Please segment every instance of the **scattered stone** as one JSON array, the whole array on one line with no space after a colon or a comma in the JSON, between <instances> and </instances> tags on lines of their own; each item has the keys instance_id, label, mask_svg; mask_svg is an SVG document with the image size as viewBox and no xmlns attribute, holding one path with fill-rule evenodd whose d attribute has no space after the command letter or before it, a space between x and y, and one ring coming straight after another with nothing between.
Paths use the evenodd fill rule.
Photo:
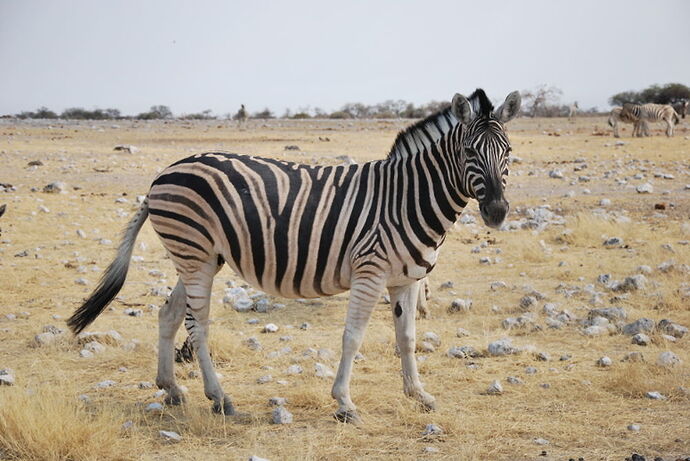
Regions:
<instances>
[{"instance_id":1,"label":"scattered stone","mask_svg":"<svg viewBox=\"0 0 690 461\"><path fill-rule=\"evenodd\" d=\"M307 330L312 327L311 326L308 322L304 322L299 326L300 330Z\"/></svg>"},{"instance_id":2,"label":"scattered stone","mask_svg":"<svg viewBox=\"0 0 690 461\"><path fill-rule=\"evenodd\" d=\"M92 341L97 341L103 344L114 346L120 345L123 341L122 336L115 330L111 330L104 332L85 332L79 333L76 337L78 343L82 345Z\"/></svg>"},{"instance_id":3,"label":"scattered stone","mask_svg":"<svg viewBox=\"0 0 690 461\"><path fill-rule=\"evenodd\" d=\"M609 367L611 366L613 362L612 361L609 357L605 356L600 358L596 361L596 366L604 368Z\"/></svg>"},{"instance_id":4,"label":"scattered stone","mask_svg":"<svg viewBox=\"0 0 690 461\"><path fill-rule=\"evenodd\" d=\"M657 391L650 391L645 393L645 396L650 399L659 400L665 400L668 398L665 396Z\"/></svg>"},{"instance_id":5,"label":"scattered stone","mask_svg":"<svg viewBox=\"0 0 690 461\"><path fill-rule=\"evenodd\" d=\"M80 351L80 357L85 358L92 358L94 355L94 353L88 350L84 349L83 349L81 350Z\"/></svg>"},{"instance_id":6,"label":"scattered stone","mask_svg":"<svg viewBox=\"0 0 690 461\"><path fill-rule=\"evenodd\" d=\"M521 297L519 304L520 308L524 310L527 310L534 306L537 302L537 298L534 296L528 295Z\"/></svg>"},{"instance_id":7,"label":"scattered stone","mask_svg":"<svg viewBox=\"0 0 690 461\"><path fill-rule=\"evenodd\" d=\"M675 323L668 319L663 319L657 324L657 329L662 332L666 333L674 337L679 339L685 336L688 332L688 328L679 324Z\"/></svg>"},{"instance_id":8,"label":"scattered stone","mask_svg":"<svg viewBox=\"0 0 690 461\"><path fill-rule=\"evenodd\" d=\"M629 352L625 354L622 360L622 361L629 362L645 362L644 357L642 353L640 352L635 351L633 352Z\"/></svg>"},{"instance_id":9,"label":"scattered stone","mask_svg":"<svg viewBox=\"0 0 690 461\"><path fill-rule=\"evenodd\" d=\"M652 193L654 189L653 190L653 186L649 183L645 183L636 187L636 191L641 194Z\"/></svg>"},{"instance_id":10,"label":"scattered stone","mask_svg":"<svg viewBox=\"0 0 690 461\"><path fill-rule=\"evenodd\" d=\"M291 424L293 421L293 416L284 406L280 405L275 408L272 412L272 424Z\"/></svg>"},{"instance_id":11,"label":"scattered stone","mask_svg":"<svg viewBox=\"0 0 690 461\"><path fill-rule=\"evenodd\" d=\"M58 181L57 181L44 186L43 191L45 193L59 193L63 192L66 188L66 184L64 182Z\"/></svg>"},{"instance_id":12,"label":"scattered stone","mask_svg":"<svg viewBox=\"0 0 690 461\"><path fill-rule=\"evenodd\" d=\"M490 355L495 356L501 356L515 354L518 352L518 349L512 346L510 338L505 338L490 343L488 346L488 351Z\"/></svg>"},{"instance_id":13,"label":"scattered stone","mask_svg":"<svg viewBox=\"0 0 690 461\"><path fill-rule=\"evenodd\" d=\"M276 325L272 323L269 323L264 326L262 330L263 333L273 333L278 331L279 329L280 328Z\"/></svg>"},{"instance_id":14,"label":"scattered stone","mask_svg":"<svg viewBox=\"0 0 690 461\"><path fill-rule=\"evenodd\" d=\"M136 146L130 145L121 144L119 145L114 146L113 150L115 151L119 151L127 153L134 153L138 151L139 150Z\"/></svg>"},{"instance_id":15,"label":"scattered stone","mask_svg":"<svg viewBox=\"0 0 690 461\"><path fill-rule=\"evenodd\" d=\"M471 346L454 346L449 349L447 353L448 356L454 358L476 358L482 356L479 352Z\"/></svg>"},{"instance_id":16,"label":"scattered stone","mask_svg":"<svg viewBox=\"0 0 690 461\"><path fill-rule=\"evenodd\" d=\"M631 424L627 426L627 428L628 430L634 432L639 432L641 429L640 425L636 424Z\"/></svg>"},{"instance_id":17,"label":"scattered stone","mask_svg":"<svg viewBox=\"0 0 690 461\"><path fill-rule=\"evenodd\" d=\"M624 308L616 307L612 307L610 308L597 308L589 310L588 318L591 319L598 317L606 318L610 321L618 321L627 320L628 315Z\"/></svg>"},{"instance_id":18,"label":"scattered stone","mask_svg":"<svg viewBox=\"0 0 690 461\"><path fill-rule=\"evenodd\" d=\"M265 375L258 378L257 381L258 384L265 384L271 382L273 379L271 375Z\"/></svg>"},{"instance_id":19,"label":"scattered stone","mask_svg":"<svg viewBox=\"0 0 690 461\"><path fill-rule=\"evenodd\" d=\"M444 433L443 429L439 426L435 424L427 424L422 434L423 437L428 437L439 436L443 434Z\"/></svg>"},{"instance_id":20,"label":"scattered stone","mask_svg":"<svg viewBox=\"0 0 690 461\"><path fill-rule=\"evenodd\" d=\"M163 405L157 402L153 402L153 403L148 404L145 409L145 411L150 412L159 412L163 410Z\"/></svg>"},{"instance_id":21,"label":"scattered stone","mask_svg":"<svg viewBox=\"0 0 690 461\"><path fill-rule=\"evenodd\" d=\"M248 461L271 461L268 459L262 458L258 456L254 455L251 455Z\"/></svg>"},{"instance_id":22,"label":"scattered stone","mask_svg":"<svg viewBox=\"0 0 690 461\"><path fill-rule=\"evenodd\" d=\"M602 199L601 199L598 206L607 207L611 205L611 200L606 198Z\"/></svg>"},{"instance_id":23,"label":"scattered stone","mask_svg":"<svg viewBox=\"0 0 690 461\"><path fill-rule=\"evenodd\" d=\"M59 336L54 333L50 331L48 331L41 333L37 334L34 338L34 346L46 346L52 344L56 342Z\"/></svg>"},{"instance_id":24,"label":"scattered stone","mask_svg":"<svg viewBox=\"0 0 690 461\"><path fill-rule=\"evenodd\" d=\"M540 438L536 438L532 441L536 444L539 445L549 445L550 443L550 441L546 439Z\"/></svg>"},{"instance_id":25,"label":"scattered stone","mask_svg":"<svg viewBox=\"0 0 690 461\"><path fill-rule=\"evenodd\" d=\"M423 341L430 342L433 346L438 347L441 345L441 340L437 333L431 332L426 332L423 337Z\"/></svg>"},{"instance_id":26,"label":"scattered stone","mask_svg":"<svg viewBox=\"0 0 690 461\"><path fill-rule=\"evenodd\" d=\"M657 365L665 367L673 367L682 363L681 359L674 353L670 351L664 351L659 354L657 360Z\"/></svg>"},{"instance_id":27,"label":"scattered stone","mask_svg":"<svg viewBox=\"0 0 690 461\"><path fill-rule=\"evenodd\" d=\"M287 404L287 399L282 397L273 397L269 399L269 405L272 406L283 406Z\"/></svg>"},{"instance_id":28,"label":"scattered stone","mask_svg":"<svg viewBox=\"0 0 690 461\"><path fill-rule=\"evenodd\" d=\"M524 381L518 377L512 376L510 376L506 378L506 382L507 382L510 384L516 385L520 385L524 384Z\"/></svg>"},{"instance_id":29,"label":"scattered stone","mask_svg":"<svg viewBox=\"0 0 690 461\"><path fill-rule=\"evenodd\" d=\"M314 366L315 366L315 374L317 377L324 378L333 378L335 377L335 373L327 366L321 363L316 362Z\"/></svg>"},{"instance_id":30,"label":"scattered stone","mask_svg":"<svg viewBox=\"0 0 690 461\"><path fill-rule=\"evenodd\" d=\"M655 324L653 320L646 318L640 318L640 319L625 325L622 330L623 334L630 336L640 333L646 333L651 332L655 329Z\"/></svg>"},{"instance_id":31,"label":"scattered stone","mask_svg":"<svg viewBox=\"0 0 690 461\"><path fill-rule=\"evenodd\" d=\"M623 239L618 237L611 237L607 239L603 242L603 246L610 248L619 247L623 245Z\"/></svg>"},{"instance_id":32,"label":"scattered stone","mask_svg":"<svg viewBox=\"0 0 690 461\"><path fill-rule=\"evenodd\" d=\"M15 383L15 378L14 373L12 369L7 368L5 369L0 369L0 386L13 386Z\"/></svg>"},{"instance_id":33,"label":"scattered stone","mask_svg":"<svg viewBox=\"0 0 690 461\"><path fill-rule=\"evenodd\" d=\"M467 330L463 328L459 327L456 331L456 337L463 337L470 336L470 332Z\"/></svg>"},{"instance_id":34,"label":"scattered stone","mask_svg":"<svg viewBox=\"0 0 690 461\"><path fill-rule=\"evenodd\" d=\"M244 341L250 350L257 351L255 350L260 350L262 347L260 343L256 337L249 337Z\"/></svg>"},{"instance_id":35,"label":"scattered stone","mask_svg":"<svg viewBox=\"0 0 690 461\"><path fill-rule=\"evenodd\" d=\"M549 171L549 177L555 179L561 179L564 177L562 171L557 169L556 169Z\"/></svg>"},{"instance_id":36,"label":"scattered stone","mask_svg":"<svg viewBox=\"0 0 690 461\"><path fill-rule=\"evenodd\" d=\"M529 375L532 375L538 373L538 372L537 368L530 366L529 366L525 368L525 373Z\"/></svg>"},{"instance_id":37,"label":"scattered stone","mask_svg":"<svg viewBox=\"0 0 690 461\"><path fill-rule=\"evenodd\" d=\"M487 389L486 393L492 395L498 395L503 393L503 389L502 386L498 380L494 380L489 386Z\"/></svg>"},{"instance_id":38,"label":"scattered stone","mask_svg":"<svg viewBox=\"0 0 690 461\"><path fill-rule=\"evenodd\" d=\"M117 384L115 381L111 380L107 380L97 383L95 387L100 388L106 388L111 387Z\"/></svg>"},{"instance_id":39,"label":"scattered stone","mask_svg":"<svg viewBox=\"0 0 690 461\"><path fill-rule=\"evenodd\" d=\"M650 345L651 341L650 337L645 334L641 333L638 333L632 337L632 344L640 345L641 346L645 346Z\"/></svg>"},{"instance_id":40,"label":"scattered stone","mask_svg":"<svg viewBox=\"0 0 690 461\"><path fill-rule=\"evenodd\" d=\"M447 289L451 289L454 287L454 283L451 281L446 281L441 284L439 288L442 290Z\"/></svg>"},{"instance_id":41,"label":"scattered stone","mask_svg":"<svg viewBox=\"0 0 690 461\"><path fill-rule=\"evenodd\" d=\"M92 341L84 345L84 349L93 353L100 353L105 351L106 350L105 346L100 343L97 341Z\"/></svg>"},{"instance_id":42,"label":"scattered stone","mask_svg":"<svg viewBox=\"0 0 690 461\"><path fill-rule=\"evenodd\" d=\"M159 435L163 438L165 442L170 443L176 443L181 441L182 440L182 436L177 433L173 431L171 431L159 430Z\"/></svg>"},{"instance_id":43,"label":"scattered stone","mask_svg":"<svg viewBox=\"0 0 690 461\"><path fill-rule=\"evenodd\" d=\"M128 316L136 317L140 317L143 313L142 309L127 308L124 310L124 314Z\"/></svg>"},{"instance_id":44,"label":"scattered stone","mask_svg":"<svg viewBox=\"0 0 690 461\"><path fill-rule=\"evenodd\" d=\"M139 382L138 387L140 389L149 389L153 388L153 384L149 382L145 381L141 381L143 382Z\"/></svg>"},{"instance_id":45,"label":"scattered stone","mask_svg":"<svg viewBox=\"0 0 690 461\"><path fill-rule=\"evenodd\" d=\"M451 305L448 310L450 312L465 312L469 311L472 307L472 299L465 299L457 298L452 301Z\"/></svg>"},{"instance_id":46,"label":"scattered stone","mask_svg":"<svg viewBox=\"0 0 690 461\"><path fill-rule=\"evenodd\" d=\"M537 352L536 359L539 361L549 361L550 359L550 357L548 353L543 352L539 352L538 354Z\"/></svg>"},{"instance_id":47,"label":"scattered stone","mask_svg":"<svg viewBox=\"0 0 690 461\"><path fill-rule=\"evenodd\" d=\"M294 375L303 373L303 368L298 364L294 364L292 365L291 365L287 368L286 373L290 375Z\"/></svg>"}]
</instances>

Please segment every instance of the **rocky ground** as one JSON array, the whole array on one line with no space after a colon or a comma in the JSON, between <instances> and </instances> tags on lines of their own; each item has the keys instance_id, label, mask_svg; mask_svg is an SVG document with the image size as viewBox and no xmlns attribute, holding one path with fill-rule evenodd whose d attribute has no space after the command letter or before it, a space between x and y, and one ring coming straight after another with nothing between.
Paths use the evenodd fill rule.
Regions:
<instances>
[{"instance_id":1,"label":"rocky ground","mask_svg":"<svg viewBox=\"0 0 690 461\"><path fill-rule=\"evenodd\" d=\"M509 126L514 152L507 194L512 210L501 232L483 227L475 203L469 207L445 242L438 266L431 276L431 318L418 320L418 361L426 389L437 397L438 411L425 414L403 395L390 310L385 296L373 316L354 374L351 390L366 424L358 428L335 423L330 388L338 359L347 295L314 300L275 299L253 289L225 268L215 280L211 347L218 374L241 415L227 419L211 414L195 362L178 363L177 377L188 393L185 407L167 407L155 385L158 310L177 278L148 223L140 234L125 289L87 333L74 338L66 330L64 321L90 292L113 255L122 229L158 171L186 154L223 149L321 165L383 158L404 121L253 121L242 131L230 122L131 122L65 123L0 120L0 457L23 459L375 459L642 459L673 460L690 456L690 221L690 143L687 122L676 128L675 138L664 137L660 125L649 139L612 138L601 118L570 121L562 119L518 119Z\"/></svg>"}]
</instances>

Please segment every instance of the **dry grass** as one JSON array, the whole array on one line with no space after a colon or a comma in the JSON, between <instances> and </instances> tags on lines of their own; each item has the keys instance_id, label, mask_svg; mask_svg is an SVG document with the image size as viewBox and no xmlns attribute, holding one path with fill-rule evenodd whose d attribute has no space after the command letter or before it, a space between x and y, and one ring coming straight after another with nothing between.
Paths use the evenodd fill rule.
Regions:
<instances>
[{"instance_id":1,"label":"dry grass","mask_svg":"<svg viewBox=\"0 0 690 461\"><path fill-rule=\"evenodd\" d=\"M690 262L688 215L690 207L687 128L680 127L675 138L624 139L627 145L615 148L613 139L591 136L593 125L606 126L601 119L556 120L520 119L510 125L515 154L524 159L511 170L508 195L513 208L548 204L567 221L538 233L530 231L498 232L466 225L449 234L432 277L432 318L418 321L418 335L431 330L440 335L444 344L419 365L427 390L437 397L438 411L427 415L403 395L389 306L380 304L373 315L362 350L367 360L356 364L351 391L366 423L358 428L336 423L330 416L336 407L330 395L331 381L313 376L314 359L301 355L308 348L329 348L336 356L317 360L336 369L347 295L303 303L287 300L285 309L267 314L238 314L221 306L224 281L241 282L227 269L219 274L213 293L211 348L222 383L242 415L225 419L211 414L200 380L187 375L197 364L176 365L177 380L188 389L188 404L153 415L143 410L148 403L161 400L152 389L138 389L139 381L153 381L156 366L157 318L147 305L162 305L163 299L150 294L151 286L175 285L175 272L148 224L142 229L135 254L144 260L133 263L120 300L99 318L91 330L117 329L127 341L138 340L135 351L113 346L90 360L79 358L79 347L68 337L49 347L30 347L33 337L47 324L59 326L91 289L114 253L114 245L99 245L100 238L116 241L138 194L144 194L158 170L188 153L218 149L257 154L311 163L337 164L336 155L347 154L361 162L384 156L402 122L274 122L243 131L218 123L131 123L40 127L6 121L0 123L0 181L15 184L19 191L0 195L9 210L0 220L0 343L0 368L14 368L18 385L0 388L0 457L19 459L120 459L169 460L246 459L253 454L276 460L415 459L472 460L539 459L543 449L551 459L621 459L634 451L669 457L690 454L690 398L678 388L690 382L688 337L671 344L655 334L652 346L633 346L625 335L585 338L576 329L506 332L500 325L503 318L517 313L518 300L531 288L545 293L547 300L584 318L590 306L588 295L565 296L554 291L559 284L582 287L596 282L597 274L609 273L618 281L634 273L640 264L652 267L647 288L613 300L633 317L668 318L690 326L690 308L681 291L689 276L677 268L664 274L655 268L664 261ZM449 359L444 352L452 345L470 345L483 352L491 340L504 337L552 355L550 363L538 362L532 353L503 358ZM287 427L270 425L269 397L285 396L296 421ZM670 372L654 365L659 352L672 349L684 362ZM68 183L68 193L54 195L31 191L57 179ZM631 185L652 181L656 192L644 196L614 181L623 176ZM470 313L448 313L446 307L457 297L473 298ZM425 441L420 434L429 422L443 426L445 435ZM158 430L176 430L184 441L170 446L160 439ZM621 362L626 351L641 350L647 361L638 365ZM112 153L112 145L131 142L142 150L134 154ZM622 237L627 247L606 250L601 244L606 236ZM503 380L505 392L499 397L484 394L493 379ZM264 349L254 353L241 343L249 336L258 336ZM603 197L613 200L606 219L594 212ZM260 326L271 321L282 328L277 335L260 334ZM593 363L604 354L615 361L610 369L598 369ZM139 318L124 316L125 302L145 311ZM286 367L298 362L306 372L297 376L285 375ZM557 166L569 180L549 180L546 173ZM653 389L670 399L654 401L641 397ZM107 378L118 382L114 387L96 390L94 384ZM501 257L499 264L479 265L480 256ZM669 204L664 218L655 215L654 203ZM505 385L506 376L521 376L525 385ZM585 173L593 181L572 186L569 181ZM656 170L675 174L675 180L654 179ZM268 353L290 346L291 353L269 359ZM575 173L574 159L584 159L589 168ZM257 377L273 374L273 382L257 386ZM610 211L631 218L630 224L612 219ZM490 282L502 280L508 287L492 292ZM458 326L472 332L466 339L454 336ZM147 274L153 269L165 272L164 282ZM631 422L643 425L639 434L625 430ZM75 397L87 393L92 402L85 406ZM534 445L534 438L549 439L548 447ZM438 289L447 279L456 283L453 289ZM299 144L301 152L282 150L288 144ZM126 420L135 422L130 432L120 430ZM245 323L250 316L261 319L258 327ZM30 168L27 163L38 158L45 166ZM74 284L77 277L89 279L90 286ZM22 314L16 321L4 320L4 314ZM306 331L295 328L306 320L313 326ZM527 365L539 369L535 376L524 373ZM618 294L604 292L605 306ZM436 454L423 453L428 445L440 449ZM574 356L570 361L557 361L564 352ZM616 168L621 171L607 178L602 173ZM479 255L469 249L486 242ZM643 168L647 179L632 180ZM84 240L76 236L77 228L87 231ZM280 335L292 335L290 342L280 342ZM130 203L114 203L125 194ZM26 249L28 257L14 257Z\"/></svg>"}]
</instances>

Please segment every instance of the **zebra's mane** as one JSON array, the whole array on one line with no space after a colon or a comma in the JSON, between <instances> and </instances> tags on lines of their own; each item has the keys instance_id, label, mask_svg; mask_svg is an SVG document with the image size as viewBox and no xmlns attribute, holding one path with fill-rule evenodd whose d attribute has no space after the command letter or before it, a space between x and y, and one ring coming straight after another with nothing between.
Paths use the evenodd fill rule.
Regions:
<instances>
[{"instance_id":1,"label":"zebra's mane","mask_svg":"<svg viewBox=\"0 0 690 461\"><path fill-rule=\"evenodd\" d=\"M411 125L399 132L389 153L388 158L400 156L406 156L420 151L429 148L431 144L436 143L458 123L457 119L452 113L448 104L448 106Z\"/></svg>"},{"instance_id":2,"label":"zebra's mane","mask_svg":"<svg viewBox=\"0 0 690 461\"><path fill-rule=\"evenodd\" d=\"M479 88L472 93L468 99L472 106L473 113L486 117L490 117L492 113L494 108L483 89Z\"/></svg>"}]
</instances>

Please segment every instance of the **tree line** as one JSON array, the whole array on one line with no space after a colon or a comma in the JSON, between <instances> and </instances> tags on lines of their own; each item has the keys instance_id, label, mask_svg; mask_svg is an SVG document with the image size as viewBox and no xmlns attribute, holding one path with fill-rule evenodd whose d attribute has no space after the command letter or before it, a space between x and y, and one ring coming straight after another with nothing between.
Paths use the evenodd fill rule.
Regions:
<instances>
[{"instance_id":1,"label":"tree line","mask_svg":"<svg viewBox=\"0 0 690 461\"><path fill-rule=\"evenodd\" d=\"M412 119L423 118L448 106L448 102L433 101L420 105L402 100L388 100L377 104L347 103L337 110L328 112L318 108L302 107L295 111L288 109L279 117L268 108L249 114L249 118L258 119L272 119L276 118L291 119L327 118L334 119L389 119L393 118ZM170 119L195 120L238 119L238 114L214 115L211 110L176 116L167 105L154 105L148 111L133 115L122 115L120 110L114 108L89 110L77 107L64 110L59 114L45 107L41 107L34 111L25 111L13 116L22 119L63 119L86 120L126 119L133 120L163 120ZM562 90L554 86L540 85L532 89L522 91L522 115L536 117L562 117L568 115L572 101L567 104L561 102ZM690 99L690 88L680 83L669 83L664 85L655 84L640 91L626 91L614 95L609 98L610 105L621 105L628 102L638 104L651 102L662 104L670 104L686 99ZM602 113L596 108L578 108L579 115L598 115Z\"/></svg>"}]
</instances>

